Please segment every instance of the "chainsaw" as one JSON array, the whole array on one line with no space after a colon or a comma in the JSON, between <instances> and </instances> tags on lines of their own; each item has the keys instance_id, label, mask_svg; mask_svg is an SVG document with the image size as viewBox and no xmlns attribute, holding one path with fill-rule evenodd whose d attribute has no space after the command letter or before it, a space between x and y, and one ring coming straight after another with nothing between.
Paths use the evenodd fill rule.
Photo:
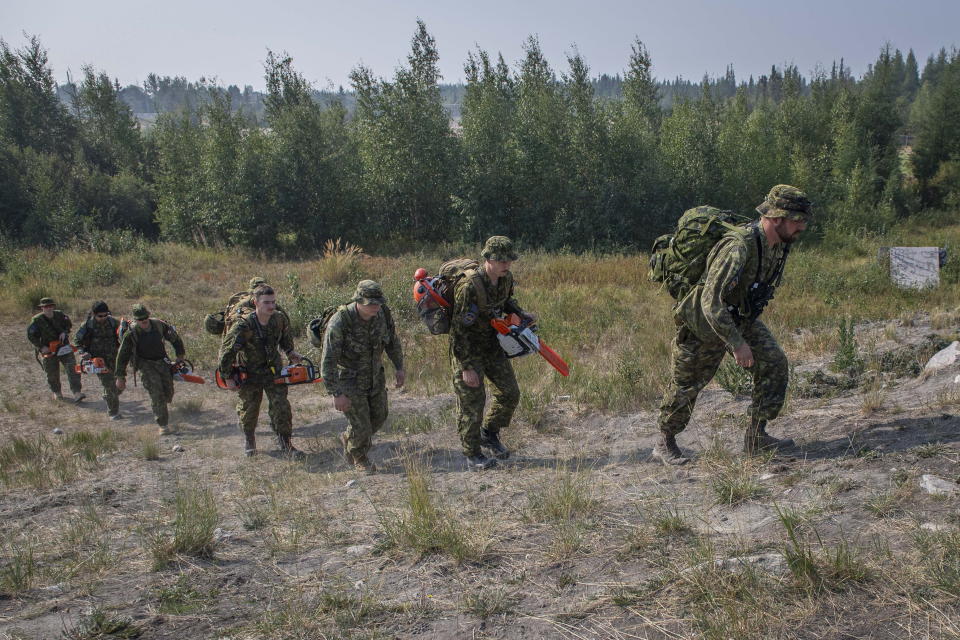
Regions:
<instances>
[{"instance_id":1,"label":"chainsaw","mask_svg":"<svg viewBox=\"0 0 960 640\"><path fill-rule=\"evenodd\" d=\"M557 353L541 340L527 320L523 319L517 314L510 313L504 318L493 318L489 322L497 332L497 337L503 350L509 358L525 356L535 352L539 354L564 377L569 376L569 366Z\"/></svg>"},{"instance_id":2,"label":"chainsaw","mask_svg":"<svg viewBox=\"0 0 960 640\"><path fill-rule=\"evenodd\" d=\"M299 364L291 364L282 368L279 375L274 380L274 384L284 384L288 385L309 384L323 382L319 371L310 359L304 357Z\"/></svg>"},{"instance_id":3,"label":"chainsaw","mask_svg":"<svg viewBox=\"0 0 960 640\"><path fill-rule=\"evenodd\" d=\"M239 365L234 364L230 375L225 378L221 375L219 368L215 371L214 377L216 386L221 389L236 391L246 382L248 375L245 368Z\"/></svg>"},{"instance_id":4,"label":"chainsaw","mask_svg":"<svg viewBox=\"0 0 960 640\"><path fill-rule=\"evenodd\" d=\"M170 366L171 373L173 380L198 384L205 384L204 378L193 374L193 364L188 360L184 359L176 362L167 361Z\"/></svg>"},{"instance_id":5,"label":"chainsaw","mask_svg":"<svg viewBox=\"0 0 960 640\"><path fill-rule=\"evenodd\" d=\"M74 366L74 371L79 374L107 374L111 372L104 359L100 357L89 357L82 359L80 363Z\"/></svg>"}]
</instances>

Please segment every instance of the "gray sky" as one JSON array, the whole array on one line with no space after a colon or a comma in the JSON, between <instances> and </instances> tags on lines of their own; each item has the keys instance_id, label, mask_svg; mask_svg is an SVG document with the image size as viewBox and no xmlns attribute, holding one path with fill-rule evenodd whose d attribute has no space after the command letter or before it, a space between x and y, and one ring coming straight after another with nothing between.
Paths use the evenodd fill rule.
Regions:
<instances>
[{"instance_id":1,"label":"gray sky","mask_svg":"<svg viewBox=\"0 0 960 640\"><path fill-rule=\"evenodd\" d=\"M0 0L0 37L16 49L25 43L23 33L39 36L49 55L56 79L63 82L69 69L76 76L87 63L126 84L140 84L147 74L216 78L223 84L263 86L263 63L268 49L290 52L296 68L318 88L348 84L349 71L361 62L386 78L405 60L417 18L423 19L437 42L444 82L461 81L467 52L477 47L502 54L512 67L523 55L522 44L528 35L538 35L543 50L557 73L566 70L566 54L577 48L595 74L623 72L635 36L648 45L657 78L683 77L698 81L704 73L719 75L732 63L739 79L768 72L771 64L795 63L803 74L842 57L857 76L862 74L886 41L905 52L912 47L922 66L927 56L943 47L960 46L960 3L956 0L808 0L799 3L770 0L591 0L418 0L414 1L330 0L161 0L157 2L106 0Z\"/></svg>"}]
</instances>

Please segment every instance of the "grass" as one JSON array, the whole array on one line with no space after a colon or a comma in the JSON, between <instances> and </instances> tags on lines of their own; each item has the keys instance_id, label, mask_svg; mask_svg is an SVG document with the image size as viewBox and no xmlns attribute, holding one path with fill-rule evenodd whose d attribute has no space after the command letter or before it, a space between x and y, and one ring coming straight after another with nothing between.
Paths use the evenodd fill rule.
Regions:
<instances>
[{"instance_id":1,"label":"grass","mask_svg":"<svg viewBox=\"0 0 960 640\"><path fill-rule=\"evenodd\" d=\"M199 590L193 585L190 574L183 573L179 575L174 583L168 586L156 586L153 590L153 595L158 602L158 611L163 614L182 615L192 613L204 608L211 599L216 598L217 590L206 592Z\"/></svg>"},{"instance_id":2,"label":"grass","mask_svg":"<svg viewBox=\"0 0 960 640\"><path fill-rule=\"evenodd\" d=\"M379 510L378 517L380 528L385 538L385 547L410 550L422 554L439 553L447 555L457 563L478 561L488 554L490 540L484 527L461 520L443 504L430 488L430 476L428 468L416 457L408 456L405 464L406 470L407 492L404 506L398 510Z\"/></svg>"},{"instance_id":3,"label":"grass","mask_svg":"<svg viewBox=\"0 0 960 640\"><path fill-rule=\"evenodd\" d=\"M220 521L217 501L211 489L194 478L177 486L171 508L164 511L172 511L172 522L164 519L164 513L159 514L152 526L141 528L142 542L151 560L151 567L155 572L164 569L179 555L202 557L212 557L215 544L214 532Z\"/></svg>"},{"instance_id":4,"label":"grass","mask_svg":"<svg viewBox=\"0 0 960 640\"><path fill-rule=\"evenodd\" d=\"M600 504L596 497L590 469L581 469L578 463L573 465L559 461L554 468L550 478L528 494L529 511L533 520L552 522L568 522L585 518L595 513Z\"/></svg>"},{"instance_id":5,"label":"grass","mask_svg":"<svg viewBox=\"0 0 960 640\"><path fill-rule=\"evenodd\" d=\"M100 608L95 608L90 612L82 616L74 626L64 628L63 637L67 640L131 639L140 637L144 631L130 618L123 616L115 616Z\"/></svg>"},{"instance_id":6,"label":"grass","mask_svg":"<svg viewBox=\"0 0 960 640\"><path fill-rule=\"evenodd\" d=\"M0 450L0 482L9 487L27 486L38 489L55 487L73 482L83 470L98 468L102 456L117 451L121 438L119 433L109 430L99 432L75 431L53 440L42 434L32 438L14 436Z\"/></svg>"},{"instance_id":7,"label":"grass","mask_svg":"<svg viewBox=\"0 0 960 640\"><path fill-rule=\"evenodd\" d=\"M141 429L137 432L136 439L137 447L136 449L137 457L145 461L156 461L160 459L160 444L156 429L152 428Z\"/></svg>"},{"instance_id":8,"label":"grass","mask_svg":"<svg viewBox=\"0 0 960 640\"><path fill-rule=\"evenodd\" d=\"M714 495L717 504L734 506L761 497L767 492L757 479L758 472L771 458L772 454L744 457L736 457L729 454L720 446L713 446L705 457L709 473L707 481Z\"/></svg>"},{"instance_id":9,"label":"grass","mask_svg":"<svg viewBox=\"0 0 960 640\"><path fill-rule=\"evenodd\" d=\"M461 596L460 607L462 612L484 619L509 613L512 607L513 599L510 593L502 587L496 587L492 585L488 585L466 592Z\"/></svg>"}]
</instances>

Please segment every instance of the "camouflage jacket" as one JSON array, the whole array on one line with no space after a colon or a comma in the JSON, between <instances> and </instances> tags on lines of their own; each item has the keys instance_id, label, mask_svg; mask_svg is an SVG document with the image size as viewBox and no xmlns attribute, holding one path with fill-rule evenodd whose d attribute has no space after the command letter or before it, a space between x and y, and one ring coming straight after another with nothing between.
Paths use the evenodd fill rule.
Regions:
<instances>
[{"instance_id":1,"label":"camouflage jacket","mask_svg":"<svg viewBox=\"0 0 960 640\"><path fill-rule=\"evenodd\" d=\"M48 319L42 312L33 316L27 330L27 338L35 348L39 349L43 346L48 346L50 342L59 341L61 335L65 333L68 340L72 324L69 316L59 310L55 310L52 318Z\"/></svg>"},{"instance_id":2,"label":"camouflage jacket","mask_svg":"<svg viewBox=\"0 0 960 640\"><path fill-rule=\"evenodd\" d=\"M234 363L243 365L249 375L264 382L277 376L282 368L282 360L280 351L287 354L295 349L289 323L286 314L274 312L265 326L259 323L254 311L237 320L224 337L219 354L219 370L224 377L228 376Z\"/></svg>"},{"instance_id":3,"label":"camouflage jacket","mask_svg":"<svg viewBox=\"0 0 960 640\"><path fill-rule=\"evenodd\" d=\"M328 394L333 395L366 393L385 385L382 354L386 352L397 371L403 369L403 353L389 307L384 304L378 314L368 321L361 320L356 308L356 303L351 303L340 308L329 320L324 336L322 349L321 372Z\"/></svg>"},{"instance_id":4,"label":"camouflage jacket","mask_svg":"<svg viewBox=\"0 0 960 640\"><path fill-rule=\"evenodd\" d=\"M105 322L99 322L93 317L89 318L78 328L73 340L74 345L79 349L88 353L94 357L101 357L111 364L115 362L119 345L117 337L118 320L109 315Z\"/></svg>"},{"instance_id":5,"label":"camouflage jacket","mask_svg":"<svg viewBox=\"0 0 960 640\"><path fill-rule=\"evenodd\" d=\"M185 354L184 345L174 326L155 318L150 318L150 328L146 331L140 328L135 321L131 324L130 329L125 332L120 342L115 369L117 378L125 378L127 366L133 360L134 370L139 370L139 360L161 360L167 356L163 343L164 339L173 346L177 357L182 358Z\"/></svg>"},{"instance_id":6,"label":"camouflage jacket","mask_svg":"<svg viewBox=\"0 0 960 640\"><path fill-rule=\"evenodd\" d=\"M750 288L754 283L771 281L776 276L777 268L784 255L785 245L781 243L771 248L758 225L751 224L740 231L728 233L714 247L708 257L704 278L675 307L675 319L689 328L702 340L709 342L721 341L732 351L745 343L740 330L748 322L752 312L749 297Z\"/></svg>"},{"instance_id":7,"label":"camouflage jacket","mask_svg":"<svg viewBox=\"0 0 960 640\"><path fill-rule=\"evenodd\" d=\"M463 278L457 283L454 294L454 302L450 328L450 354L457 367L461 370L475 370L482 374L483 359L502 352L495 329L490 325L490 320L505 313L524 313L513 298L514 292L513 276L510 272L499 278L495 286L481 266L479 271L486 293L486 306L482 310L479 306L479 298L472 278Z\"/></svg>"}]
</instances>

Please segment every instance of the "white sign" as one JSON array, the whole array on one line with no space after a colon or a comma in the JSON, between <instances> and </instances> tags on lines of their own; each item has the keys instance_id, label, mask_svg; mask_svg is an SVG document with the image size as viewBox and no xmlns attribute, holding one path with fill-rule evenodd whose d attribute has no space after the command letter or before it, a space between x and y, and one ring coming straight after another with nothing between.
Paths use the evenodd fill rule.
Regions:
<instances>
[{"instance_id":1,"label":"white sign","mask_svg":"<svg viewBox=\"0 0 960 640\"><path fill-rule=\"evenodd\" d=\"M891 247L889 255L891 280L899 287L922 289L939 286L939 276L940 260L938 247Z\"/></svg>"}]
</instances>

